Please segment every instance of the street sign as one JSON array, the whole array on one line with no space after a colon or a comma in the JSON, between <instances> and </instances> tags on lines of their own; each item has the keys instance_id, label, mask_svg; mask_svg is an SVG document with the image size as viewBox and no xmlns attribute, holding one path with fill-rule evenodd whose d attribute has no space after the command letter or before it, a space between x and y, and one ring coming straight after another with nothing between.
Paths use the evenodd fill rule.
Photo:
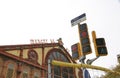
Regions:
<instances>
[{"instance_id":1,"label":"street sign","mask_svg":"<svg viewBox=\"0 0 120 78\"><path fill-rule=\"evenodd\" d=\"M77 25L77 24L82 22L86 20L86 14L85 13L71 20L71 26L73 26Z\"/></svg>"},{"instance_id":2,"label":"street sign","mask_svg":"<svg viewBox=\"0 0 120 78\"><path fill-rule=\"evenodd\" d=\"M91 78L89 73L87 69L84 69L83 72L84 72L83 75L84 78Z\"/></svg>"}]
</instances>

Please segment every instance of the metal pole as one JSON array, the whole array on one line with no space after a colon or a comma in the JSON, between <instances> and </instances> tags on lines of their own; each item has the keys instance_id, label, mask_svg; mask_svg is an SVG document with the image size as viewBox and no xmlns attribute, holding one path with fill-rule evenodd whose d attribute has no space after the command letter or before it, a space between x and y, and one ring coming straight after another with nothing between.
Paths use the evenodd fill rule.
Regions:
<instances>
[{"instance_id":1,"label":"metal pole","mask_svg":"<svg viewBox=\"0 0 120 78\"><path fill-rule=\"evenodd\" d=\"M49 58L48 61L48 78L51 78L51 62Z\"/></svg>"},{"instance_id":2,"label":"metal pole","mask_svg":"<svg viewBox=\"0 0 120 78\"><path fill-rule=\"evenodd\" d=\"M85 62L90 65L101 56L97 56L99 57L96 57L92 59L89 59Z\"/></svg>"},{"instance_id":3,"label":"metal pole","mask_svg":"<svg viewBox=\"0 0 120 78\"><path fill-rule=\"evenodd\" d=\"M83 56L78 60L82 63L80 64L85 64L85 62L84 62L86 58L86 56L82 54ZM78 23L78 29L79 39L81 43L81 41L80 38L81 40L80 35L80 23ZM85 78L84 75L84 68L82 68L83 76L83 78ZM82 47L80 46L81 51L82 49Z\"/></svg>"},{"instance_id":4,"label":"metal pole","mask_svg":"<svg viewBox=\"0 0 120 78\"><path fill-rule=\"evenodd\" d=\"M86 56L84 55L80 58L79 62L80 60L81 64L85 64L85 62L84 62L86 58ZM85 78L84 75L84 69L86 68L82 68L83 76L83 78Z\"/></svg>"}]
</instances>

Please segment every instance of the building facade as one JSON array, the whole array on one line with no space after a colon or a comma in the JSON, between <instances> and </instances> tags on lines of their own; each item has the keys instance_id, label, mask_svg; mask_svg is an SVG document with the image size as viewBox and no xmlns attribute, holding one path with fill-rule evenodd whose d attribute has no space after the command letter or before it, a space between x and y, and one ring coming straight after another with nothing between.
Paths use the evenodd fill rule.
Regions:
<instances>
[{"instance_id":1,"label":"building facade","mask_svg":"<svg viewBox=\"0 0 120 78\"><path fill-rule=\"evenodd\" d=\"M56 60L61 61L72 63L76 63L72 58L71 56L63 46L58 42L59 43L49 43L37 44L33 44L15 45L6 45L0 46L0 78L48 78L48 59L52 61L52 60ZM75 68L65 67L55 66L51 64L51 78L82 78L82 70L79 68Z\"/></svg>"}]
</instances>

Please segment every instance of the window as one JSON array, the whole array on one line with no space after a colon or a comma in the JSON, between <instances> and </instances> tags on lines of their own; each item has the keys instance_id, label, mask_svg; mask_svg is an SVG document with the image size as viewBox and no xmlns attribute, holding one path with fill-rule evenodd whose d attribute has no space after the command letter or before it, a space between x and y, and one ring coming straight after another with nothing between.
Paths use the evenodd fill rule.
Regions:
<instances>
[{"instance_id":1,"label":"window","mask_svg":"<svg viewBox=\"0 0 120 78\"><path fill-rule=\"evenodd\" d=\"M39 75L36 71L34 74L34 78L39 78Z\"/></svg>"},{"instance_id":2,"label":"window","mask_svg":"<svg viewBox=\"0 0 120 78\"><path fill-rule=\"evenodd\" d=\"M64 78L68 78L68 73L69 75L68 68L64 67L63 69L62 67L62 77Z\"/></svg>"},{"instance_id":3,"label":"window","mask_svg":"<svg viewBox=\"0 0 120 78\"><path fill-rule=\"evenodd\" d=\"M55 66L50 67L52 68L52 78L75 78L75 74L74 73L73 68L68 68L70 67L66 68L66 67ZM46 60L50 59L51 60L55 60L67 62L70 62L63 52L60 50L58 49L56 50L56 49L49 52Z\"/></svg>"},{"instance_id":4,"label":"window","mask_svg":"<svg viewBox=\"0 0 120 78\"><path fill-rule=\"evenodd\" d=\"M27 72L23 72L23 78L28 78L28 73Z\"/></svg>"},{"instance_id":5,"label":"window","mask_svg":"<svg viewBox=\"0 0 120 78\"><path fill-rule=\"evenodd\" d=\"M26 66L25 68L24 66L23 75L22 73L22 78L29 78L29 71Z\"/></svg>"},{"instance_id":6,"label":"window","mask_svg":"<svg viewBox=\"0 0 120 78\"><path fill-rule=\"evenodd\" d=\"M14 64L10 64L12 63L8 64L7 75L6 73L6 78L13 78L14 68Z\"/></svg>"}]
</instances>

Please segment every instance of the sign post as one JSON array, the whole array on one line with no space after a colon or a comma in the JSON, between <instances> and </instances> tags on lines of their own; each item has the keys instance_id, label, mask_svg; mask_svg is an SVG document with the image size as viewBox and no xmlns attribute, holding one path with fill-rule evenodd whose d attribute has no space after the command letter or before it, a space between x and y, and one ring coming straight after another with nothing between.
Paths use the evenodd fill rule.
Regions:
<instances>
[{"instance_id":1,"label":"sign post","mask_svg":"<svg viewBox=\"0 0 120 78\"><path fill-rule=\"evenodd\" d=\"M79 36L81 45L80 48L80 49L82 53L80 54L82 54L79 60L80 62L84 64L84 62L86 58L85 54L83 52L87 53L85 52L88 51L86 52L91 51L91 48L89 48L88 49L89 45L85 46L87 45L83 45L89 43L89 39L87 38L88 36L87 28L86 24L83 24L81 27L80 23L86 20L86 14L85 13L77 17L75 17L75 18L71 20L71 26L79 25L78 26ZM84 68L82 68L83 74L83 78L85 78L84 73ZM80 30L81 30L81 31L80 32ZM85 31L84 32L84 30L85 30ZM87 48L86 48L86 47L87 47Z\"/></svg>"},{"instance_id":2,"label":"sign post","mask_svg":"<svg viewBox=\"0 0 120 78\"><path fill-rule=\"evenodd\" d=\"M74 18L74 19L71 20L71 25L73 26L78 25L78 29L80 41L81 46L80 47L82 54L83 57L84 55L92 53L90 43L88 31L87 24L86 23L82 24L79 24L82 22L86 20L86 15L84 12L83 14L79 16Z\"/></svg>"},{"instance_id":3,"label":"sign post","mask_svg":"<svg viewBox=\"0 0 120 78\"><path fill-rule=\"evenodd\" d=\"M79 16L74 18L74 19L71 20L71 26L79 25L78 26L79 35L80 41L80 52L79 49L78 51L79 47L75 45L72 46L72 52L73 52L72 54L73 58L77 59L79 58L79 61L83 64L85 64L86 55L92 53L92 48L91 50L89 35L87 25L86 23L80 24L82 22L86 20L86 15L84 12L83 14ZM96 34L95 31L92 31L92 34L94 46L95 49L96 57L92 59L88 59L86 62L86 63L90 65L97 59L101 56L106 56L108 54L106 46L105 39L103 38L96 38ZM83 78L91 78L89 73L83 66L82 71L83 69ZM80 56L80 58L78 57Z\"/></svg>"}]
</instances>

